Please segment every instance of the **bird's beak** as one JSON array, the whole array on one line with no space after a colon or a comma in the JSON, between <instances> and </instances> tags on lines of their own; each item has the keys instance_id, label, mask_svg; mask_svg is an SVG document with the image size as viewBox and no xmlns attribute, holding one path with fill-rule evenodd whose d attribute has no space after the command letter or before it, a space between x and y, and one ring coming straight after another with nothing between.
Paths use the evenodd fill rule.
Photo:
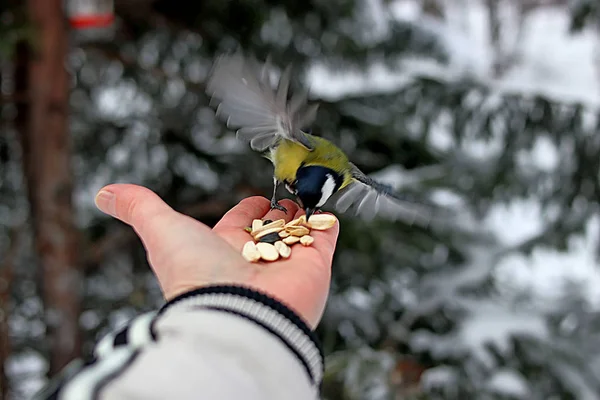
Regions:
<instances>
[{"instance_id":1,"label":"bird's beak","mask_svg":"<svg viewBox=\"0 0 600 400\"><path fill-rule=\"evenodd\" d=\"M305 210L306 216L306 220L308 221L311 215L312 216L314 214L315 210L314 208L306 208Z\"/></svg>"}]
</instances>

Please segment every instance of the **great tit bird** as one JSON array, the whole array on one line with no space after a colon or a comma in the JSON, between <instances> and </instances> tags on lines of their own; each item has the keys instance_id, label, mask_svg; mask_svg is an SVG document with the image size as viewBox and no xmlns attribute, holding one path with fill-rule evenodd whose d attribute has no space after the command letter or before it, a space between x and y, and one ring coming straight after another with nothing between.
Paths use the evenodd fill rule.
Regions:
<instances>
[{"instance_id":1,"label":"great tit bird","mask_svg":"<svg viewBox=\"0 0 600 400\"><path fill-rule=\"evenodd\" d=\"M353 208L356 214L369 218L380 215L390 219L427 224L431 217L431 208L410 200L405 196L392 192L391 187L375 181L367 176L354 165L340 148L324 138L303 131L316 119L318 104L308 105L308 92L290 93L291 64L282 73L276 87L271 86L269 62L261 63L254 58L244 56L241 52L218 56L207 78L206 90L211 99L211 105L216 108L216 115L226 121L228 128L237 128L237 137L249 143L253 150L263 153L274 165L274 187L270 208L288 212L277 200L277 191L281 184L297 198L299 204L305 211L307 219L331 201L339 212L345 212Z\"/></svg>"}]
</instances>

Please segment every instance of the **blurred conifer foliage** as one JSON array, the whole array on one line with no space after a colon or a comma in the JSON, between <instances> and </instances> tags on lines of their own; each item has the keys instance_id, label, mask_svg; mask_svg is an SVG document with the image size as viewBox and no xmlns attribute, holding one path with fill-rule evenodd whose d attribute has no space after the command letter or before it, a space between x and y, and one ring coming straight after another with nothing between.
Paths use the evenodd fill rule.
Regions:
<instances>
[{"instance_id":1,"label":"blurred conifer foliage","mask_svg":"<svg viewBox=\"0 0 600 400\"><path fill-rule=\"evenodd\" d=\"M588 221L598 214L600 146L598 109L530 93L502 94L472 76L441 73L451 54L442 36L429 24L392 19L389 1L323 0L296 1L248 0L116 0L117 23L114 39L80 42L75 35L66 62L71 75L70 120L77 225L81 233L85 294L79 321L84 337L84 354L103 333L139 312L161 305L160 293L147 265L144 249L129 229L94 210L93 195L104 183L131 182L149 186L175 208L211 225L243 196L271 194L271 165L238 141L214 115L202 86L215 55L241 47L263 60L269 54L278 68L294 62L300 86L312 65L365 74L374 63L405 74L402 83L323 99L313 133L336 141L365 173L378 173L391 165L403 171L438 165L445 171L444 178L409 189L451 201L472 215L449 228L422 228L377 220L370 224L340 216L342 229L334 264L331 298L319 333L328 356L324 395L325 399L588 399L600 396L600 319L583 298L577 282L567 283L560 298L542 303L523 290L501 288L495 273L498 262L541 246L565 250L572 235L582 233ZM14 124L16 104L27 100L14 88L15 64L11 44L29 38L27 21L21 18L19 1L0 11L2 63L0 154L0 255L8 254L18 229L29 227L17 129ZM10 286L10 357L3 361L16 399L45 371L44 324L35 263L31 259L31 239L24 233ZM491 204L520 198L541 200L547 220L537 237L507 248L478 228L477 220ZM526 162L538 140L553 143L560 156L551 170ZM597 22L598 8L593 0L572 2L573 31ZM434 18L444 18L443 1L416 1ZM477 143L492 149L480 158L465 149ZM409 68L415 58L440 68ZM446 143L440 143L436 132L451 132Z\"/></svg>"}]
</instances>

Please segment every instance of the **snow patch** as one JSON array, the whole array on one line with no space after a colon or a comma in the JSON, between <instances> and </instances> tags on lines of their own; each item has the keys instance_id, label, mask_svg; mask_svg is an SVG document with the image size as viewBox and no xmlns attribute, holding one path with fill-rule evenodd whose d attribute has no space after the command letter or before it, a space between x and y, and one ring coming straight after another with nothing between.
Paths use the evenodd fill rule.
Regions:
<instances>
[{"instance_id":1,"label":"snow patch","mask_svg":"<svg viewBox=\"0 0 600 400\"><path fill-rule=\"evenodd\" d=\"M522 398L529 395L529 390L527 382L523 376L519 372L508 369L500 369L490 379L487 385L488 389L498 395L501 395Z\"/></svg>"},{"instance_id":2,"label":"snow patch","mask_svg":"<svg viewBox=\"0 0 600 400\"><path fill-rule=\"evenodd\" d=\"M487 350L487 345L493 345L501 351L507 350L510 336L529 336L539 338L546 338L549 334L544 315L533 312L519 311L510 309L505 305L483 300L465 302L471 312L461 326L459 335L461 344L480 357L482 361L493 367L494 363Z\"/></svg>"}]
</instances>

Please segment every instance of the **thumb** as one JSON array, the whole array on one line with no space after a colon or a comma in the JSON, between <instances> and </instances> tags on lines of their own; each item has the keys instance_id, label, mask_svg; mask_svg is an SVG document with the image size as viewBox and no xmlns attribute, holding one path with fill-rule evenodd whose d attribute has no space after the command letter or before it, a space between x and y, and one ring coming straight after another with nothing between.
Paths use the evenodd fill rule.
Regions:
<instances>
[{"instance_id":1,"label":"thumb","mask_svg":"<svg viewBox=\"0 0 600 400\"><path fill-rule=\"evenodd\" d=\"M212 232L210 228L191 218L177 212L170 207L157 195L148 189L140 186L127 184L113 184L105 187L99 191L95 200L99 209L131 226L137 233L144 245L148 260L160 284L166 299L172 299L175 295L208 283L238 282L247 278L254 270L246 267L246 262L238 252L226 242Z\"/></svg>"},{"instance_id":2,"label":"thumb","mask_svg":"<svg viewBox=\"0 0 600 400\"><path fill-rule=\"evenodd\" d=\"M105 187L100 190L95 199L95 203L100 210L116 218L129 225L133 228L144 243L152 239L154 232L160 232L160 227L168 226L168 221L176 218L179 214L166 204L160 197L150 190L141 186L129 184L113 184Z\"/></svg>"}]
</instances>

